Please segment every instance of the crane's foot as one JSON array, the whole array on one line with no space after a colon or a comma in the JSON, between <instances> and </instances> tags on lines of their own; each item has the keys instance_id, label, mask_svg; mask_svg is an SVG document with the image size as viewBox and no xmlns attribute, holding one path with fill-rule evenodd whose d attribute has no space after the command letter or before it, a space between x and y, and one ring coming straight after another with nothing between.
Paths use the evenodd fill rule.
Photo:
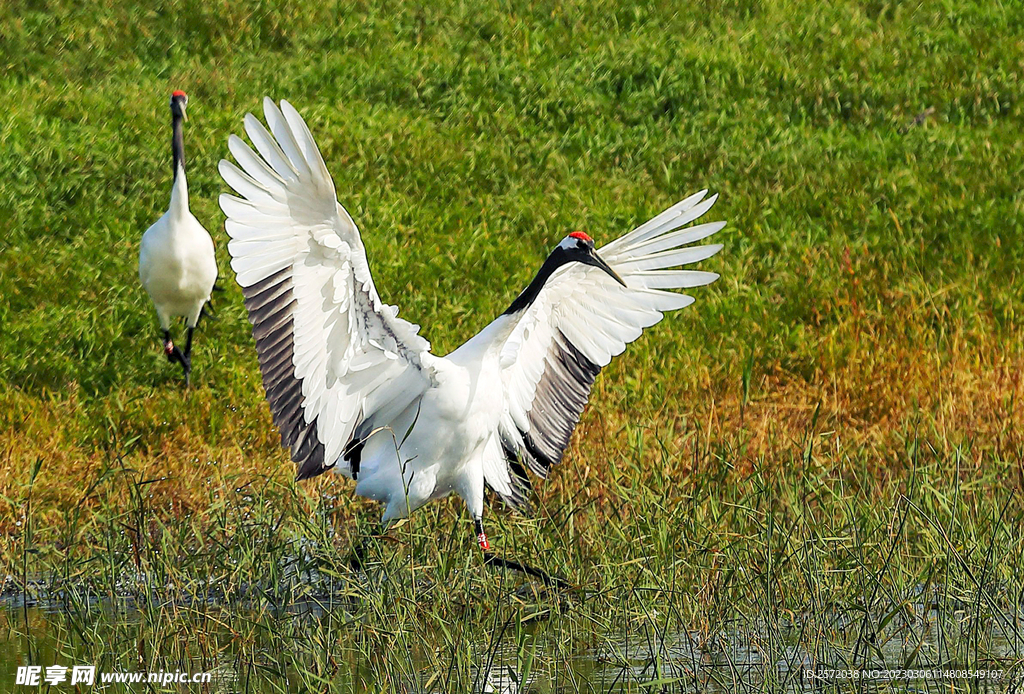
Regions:
<instances>
[{"instance_id":1,"label":"crane's foot","mask_svg":"<svg viewBox=\"0 0 1024 694\"><path fill-rule=\"evenodd\" d=\"M169 331L164 331L163 336L163 351L168 361L172 363L180 363L184 365L187 359L186 355L182 351L171 339Z\"/></svg>"},{"instance_id":2,"label":"crane's foot","mask_svg":"<svg viewBox=\"0 0 1024 694\"><path fill-rule=\"evenodd\" d=\"M485 565L493 567L510 569L521 572L539 580L547 586L561 590L573 591L575 588L569 582L562 578L548 573L540 569L512 560L500 557L490 552L490 544L484 532L481 519L474 519L474 527L478 544L483 552Z\"/></svg>"},{"instance_id":3,"label":"crane's foot","mask_svg":"<svg viewBox=\"0 0 1024 694\"><path fill-rule=\"evenodd\" d=\"M489 552L484 552L484 563L488 566L515 570L537 579L545 585L549 587L572 592L578 590L565 579L558 576L549 574L543 570L512 560L501 557Z\"/></svg>"}]
</instances>

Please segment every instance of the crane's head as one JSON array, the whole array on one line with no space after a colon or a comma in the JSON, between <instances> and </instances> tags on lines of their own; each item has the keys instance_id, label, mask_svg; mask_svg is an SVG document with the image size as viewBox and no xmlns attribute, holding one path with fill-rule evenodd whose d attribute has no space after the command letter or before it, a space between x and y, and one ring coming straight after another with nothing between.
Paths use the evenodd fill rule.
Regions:
<instances>
[{"instance_id":1,"label":"crane's head","mask_svg":"<svg viewBox=\"0 0 1024 694\"><path fill-rule=\"evenodd\" d=\"M187 119L186 112L186 108L188 100L188 95L183 91L177 90L172 93L170 101L170 107L173 115L180 117L183 119Z\"/></svg>"},{"instance_id":2,"label":"crane's head","mask_svg":"<svg viewBox=\"0 0 1024 694\"><path fill-rule=\"evenodd\" d=\"M618 274L596 253L593 238L581 231L574 231L564 238L555 251L563 253L563 262L578 262L601 269L623 286L627 285Z\"/></svg>"}]
</instances>

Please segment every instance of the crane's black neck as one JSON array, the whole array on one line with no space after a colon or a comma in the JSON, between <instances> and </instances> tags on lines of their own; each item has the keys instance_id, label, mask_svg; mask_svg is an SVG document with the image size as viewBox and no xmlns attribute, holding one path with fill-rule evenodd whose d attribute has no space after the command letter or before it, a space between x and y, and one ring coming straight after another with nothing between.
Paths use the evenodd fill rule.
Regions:
<instances>
[{"instance_id":1,"label":"crane's black neck","mask_svg":"<svg viewBox=\"0 0 1024 694\"><path fill-rule=\"evenodd\" d=\"M535 301L547 281L558 268L573 260L569 253L561 247L557 247L547 258L531 282L506 310L503 315L507 315L517 313L526 309Z\"/></svg>"},{"instance_id":2,"label":"crane's black neck","mask_svg":"<svg viewBox=\"0 0 1024 694\"><path fill-rule=\"evenodd\" d=\"M174 176L176 179L179 167L184 171L185 161L183 135L183 117L180 109L172 105L172 142L173 168Z\"/></svg>"}]
</instances>

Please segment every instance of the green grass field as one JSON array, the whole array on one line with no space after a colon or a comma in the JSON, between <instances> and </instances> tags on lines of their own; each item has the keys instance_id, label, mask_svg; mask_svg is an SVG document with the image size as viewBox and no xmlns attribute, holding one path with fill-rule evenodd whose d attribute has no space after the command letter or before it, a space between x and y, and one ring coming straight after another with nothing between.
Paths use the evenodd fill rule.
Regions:
<instances>
[{"instance_id":1,"label":"green grass field","mask_svg":"<svg viewBox=\"0 0 1024 694\"><path fill-rule=\"evenodd\" d=\"M1024 392L1024 217L1024 8L1010 2L713 0L691 3L340 3L181 1L153 11L122 1L13 0L0 7L0 571L13 609L0 612L0 682L13 687L14 664L93 662L117 669L224 669L234 684L214 691L469 691L500 669L524 691L673 691L723 677L723 690L775 691L795 684L773 664L795 652L856 664L930 661L1019 670L1024 656L1024 419L1019 402ZM308 119L345 205L361 228L377 287L443 354L457 347L503 310L565 233L581 228L603 244L702 187L722 194L708 219L727 219L723 252L701 265L722 275L692 306L655 326L601 374L569 456L537 494L535 518L524 519L492 503L487 516L496 549L561 575L582 589L571 597L522 590L523 577L483 567L459 499L431 505L372 546L373 568L361 575L346 564L357 533L373 531L374 506L351 498L351 485L330 475L299 485L270 421L242 301L228 264L216 164L264 95L288 99ZM171 178L168 94L179 87L190 94L185 136L192 210L215 237L225 292L216 296L218 316L198 333L191 391L162 356L156 316L135 275L140 235L167 207ZM668 645L686 636L714 666L732 662L738 632L762 663L749 675L731 666L693 673ZM59 599L61 610L30 614L31 596ZM937 625L943 635L932 658L924 633Z\"/></svg>"}]
</instances>

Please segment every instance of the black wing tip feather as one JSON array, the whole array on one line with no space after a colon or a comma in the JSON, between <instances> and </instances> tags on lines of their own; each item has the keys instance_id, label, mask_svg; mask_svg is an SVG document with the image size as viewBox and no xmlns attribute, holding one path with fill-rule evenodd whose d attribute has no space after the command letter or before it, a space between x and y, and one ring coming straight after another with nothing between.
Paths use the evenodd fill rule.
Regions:
<instances>
[{"instance_id":1,"label":"black wing tip feather","mask_svg":"<svg viewBox=\"0 0 1024 694\"><path fill-rule=\"evenodd\" d=\"M324 465L325 448L319 437L317 418L306 423L302 399L301 381L295 377L292 340L293 320L290 310L294 302L291 285L290 268L284 268L243 290L262 375L263 384L274 422L281 434L282 446L290 450L291 458L297 464L296 480L303 480L318 476L330 468Z\"/></svg>"},{"instance_id":2,"label":"black wing tip feather","mask_svg":"<svg viewBox=\"0 0 1024 694\"><path fill-rule=\"evenodd\" d=\"M531 497L533 490L529 477L524 468L519 454L514 445L502 438L501 444L508 468L512 491L511 495L502 494L488 484L486 486L496 493L511 507L527 517L532 514L533 508L531 501Z\"/></svg>"},{"instance_id":3,"label":"black wing tip feather","mask_svg":"<svg viewBox=\"0 0 1024 694\"><path fill-rule=\"evenodd\" d=\"M587 403L591 389L601 368L580 351L560 330L546 359L546 367L536 387L533 406L528 414L530 429L526 432L521 432L525 447L530 456L527 461L533 471L544 479L552 466L560 463L570 442L572 434Z\"/></svg>"},{"instance_id":4,"label":"black wing tip feather","mask_svg":"<svg viewBox=\"0 0 1024 694\"><path fill-rule=\"evenodd\" d=\"M324 466L323 462L324 458L324 445L318 441L311 448L307 456L303 459L296 456L293 448L292 459L297 464L296 479L298 481L312 478L324 473L333 466ZM315 422L313 428L313 435L316 435Z\"/></svg>"},{"instance_id":5,"label":"black wing tip feather","mask_svg":"<svg viewBox=\"0 0 1024 694\"><path fill-rule=\"evenodd\" d=\"M542 479L547 478L551 467L560 463L569 444L573 432L586 405L590 391L602 368L585 355L559 330L545 361L545 369L536 387L533 405L528 413L529 431L518 430L523 445L516 447L504 445L506 458L515 477L529 482L526 468Z\"/></svg>"}]
</instances>

